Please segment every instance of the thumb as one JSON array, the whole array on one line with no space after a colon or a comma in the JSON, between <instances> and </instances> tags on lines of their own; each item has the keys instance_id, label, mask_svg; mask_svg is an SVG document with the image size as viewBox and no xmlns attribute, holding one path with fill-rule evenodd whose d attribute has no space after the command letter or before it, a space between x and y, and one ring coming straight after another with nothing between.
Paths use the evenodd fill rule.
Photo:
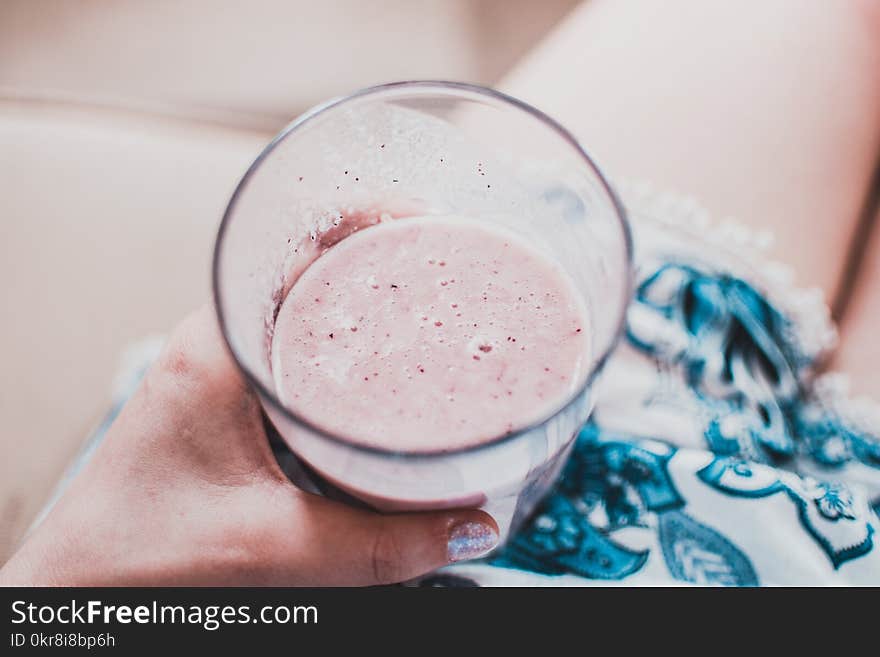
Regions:
<instances>
[{"instance_id":1,"label":"thumb","mask_svg":"<svg viewBox=\"0 0 880 657\"><path fill-rule=\"evenodd\" d=\"M384 515L354 508L321 498L315 498L312 502L322 508L313 515L320 526L310 541L310 570L322 585L351 586L392 584L412 579L453 562L476 558L485 554L497 545L499 538L498 526L492 517L480 510L462 510Z\"/></svg>"}]
</instances>

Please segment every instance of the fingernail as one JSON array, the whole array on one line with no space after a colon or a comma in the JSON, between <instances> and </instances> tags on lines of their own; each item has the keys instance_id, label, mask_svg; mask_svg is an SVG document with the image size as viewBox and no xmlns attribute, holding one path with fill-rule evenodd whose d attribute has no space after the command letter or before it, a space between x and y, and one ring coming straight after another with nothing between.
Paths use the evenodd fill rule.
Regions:
<instances>
[{"instance_id":1,"label":"fingernail","mask_svg":"<svg viewBox=\"0 0 880 657\"><path fill-rule=\"evenodd\" d=\"M497 545L499 538L497 531L489 525L483 523L471 521L456 525L450 530L447 549L448 561L453 562L476 558L488 552Z\"/></svg>"}]
</instances>

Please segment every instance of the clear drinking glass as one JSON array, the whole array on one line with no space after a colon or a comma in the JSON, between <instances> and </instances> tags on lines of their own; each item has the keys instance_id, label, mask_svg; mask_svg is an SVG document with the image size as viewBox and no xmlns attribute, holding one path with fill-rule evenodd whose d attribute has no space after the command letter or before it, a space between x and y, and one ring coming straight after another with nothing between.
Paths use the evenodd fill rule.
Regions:
<instances>
[{"instance_id":1,"label":"clear drinking glass","mask_svg":"<svg viewBox=\"0 0 880 657\"><path fill-rule=\"evenodd\" d=\"M538 109L488 88L448 82L403 82L369 88L319 106L296 119L271 142L244 175L225 212L215 247L213 273L216 306L225 338L241 369L259 394L268 418L296 455L333 485L381 511L421 510L469 506L482 508L494 516L504 536L533 509L559 472L575 436L592 411L597 378L620 333L631 288L632 245L624 210L607 181L571 134ZM462 449L410 452L365 446L344 435L333 435L286 408L275 393L270 355L274 318L292 283L315 257L314 245L338 227L340 217L437 213L459 215L512 230L560 264L573 281L588 311L591 351L589 372L571 397L541 421L483 443Z\"/></svg>"}]
</instances>

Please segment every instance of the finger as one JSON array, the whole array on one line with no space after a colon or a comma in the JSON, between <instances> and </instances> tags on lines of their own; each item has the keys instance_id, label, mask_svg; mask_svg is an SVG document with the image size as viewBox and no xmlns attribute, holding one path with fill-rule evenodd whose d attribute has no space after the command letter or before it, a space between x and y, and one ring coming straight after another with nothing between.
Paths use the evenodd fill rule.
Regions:
<instances>
[{"instance_id":1,"label":"finger","mask_svg":"<svg viewBox=\"0 0 880 657\"><path fill-rule=\"evenodd\" d=\"M499 538L498 526L492 517L480 510L463 510L385 515L357 509L320 498L313 498L307 505L314 521L305 524L313 529L307 545L297 546L309 555L307 567L318 580L314 584L338 586L385 585L409 580L451 563L476 558L485 554L497 545Z\"/></svg>"},{"instance_id":2,"label":"finger","mask_svg":"<svg viewBox=\"0 0 880 657\"><path fill-rule=\"evenodd\" d=\"M183 450L190 450L188 465L199 463L204 476L209 476L207 469L213 469L215 475L246 468L266 473L266 466L282 481L283 476L276 464L265 436L258 397L246 381L226 347L212 305L206 304L182 321L171 334L158 359L147 375L137 394L129 402L122 414L130 422L136 422L140 428L138 435L146 437L163 455L173 459L181 459Z\"/></svg>"},{"instance_id":3,"label":"finger","mask_svg":"<svg viewBox=\"0 0 880 657\"><path fill-rule=\"evenodd\" d=\"M185 374L195 373L201 376L209 376L240 384L244 383L242 377L222 335L217 316L212 303L206 303L182 320L172 333L160 358L162 366L177 374Z\"/></svg>"}]
</instances>

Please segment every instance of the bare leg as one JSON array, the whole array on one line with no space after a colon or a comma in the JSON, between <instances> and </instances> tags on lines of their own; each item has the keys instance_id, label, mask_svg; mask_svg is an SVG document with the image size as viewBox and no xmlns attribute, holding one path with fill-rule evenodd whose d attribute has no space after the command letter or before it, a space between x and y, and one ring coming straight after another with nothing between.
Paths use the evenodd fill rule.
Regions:
<instances>
[{"instance_id":1,"label":"bare leg","mask_svg":"<svg viewBox=\"0 0 880 657\"><path fill-rule=\"evenodd\" d=\"M880 401L880 210L874 220L870 238L852 298L850 299L842 327L843 338L834 365L849 374L853 393L867 394Z\"/></svg>"},{"instance_id":2,"label":"bare leg","mask_svg":"<svg viewBox=\"0 0 880 657\"><path fill-rule=\"evenodd\" d=\"M568 125L613 176L650 180L665 188L694 194L719 217L731 216L776 233L776 255L794 266L800 283L820 285L831 300L837 291L850 242L880 147L880 4L873 0L770 0L748 3L711 0L668 0L664 2L591 1L579 7L501 83L502 88L535 104Z\"/></svg>"}]
</instances>

